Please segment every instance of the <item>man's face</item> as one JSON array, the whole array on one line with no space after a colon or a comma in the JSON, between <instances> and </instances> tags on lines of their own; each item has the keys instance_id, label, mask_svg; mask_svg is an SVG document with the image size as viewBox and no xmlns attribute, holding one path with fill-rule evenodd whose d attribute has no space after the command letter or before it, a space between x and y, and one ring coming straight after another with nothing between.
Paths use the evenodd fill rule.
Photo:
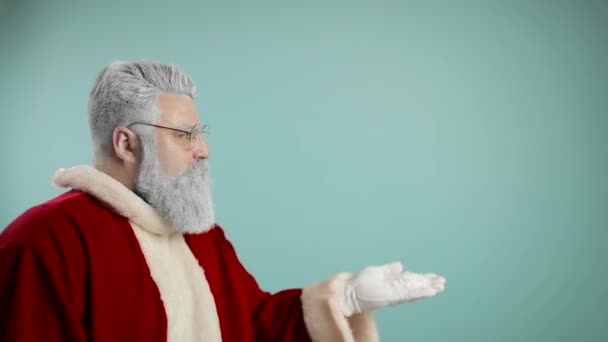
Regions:
<instances>
[{"instance_id":1,"label":"man's face","mask_svg":"<svg viewBox=\"0 0 608 342\"><path fill-rule=\"evenodd\" d=\"M182 233L199 233L210 229L214 223L214 210L210 190L208 172L208 152L206 142L201 138L194 146L185 138L183 133L163 128L154 128L154 136L141 135L140 139L142 143L141 158L134 186L134 192L156 209L161 216L178 231ZM194 106L190 98L174 95L164 95L157 100L163 113L158 125L191 131L192 126L199 123Z\"/></svg>"},{"instance_id":2,"label":"man's face","mask_svg":"<svg viewBox=\"0 0 608 342\"><path fill-rule=\"evenodd\" d=\"M209 154L208 146L203 137L199 138L198 142L191 147L188 141L188 137L182 133L166 129L155 129L155 139L162 171L166 176L176 176L185 171L188 167L201 158L208 158ZM194 125L200 125L200 123L195 106L191 98L185 95L163 94L156 97L158 106L162 113L161 119L156 124L186 131L190 131Z\"/></svg>"}]
</instances>

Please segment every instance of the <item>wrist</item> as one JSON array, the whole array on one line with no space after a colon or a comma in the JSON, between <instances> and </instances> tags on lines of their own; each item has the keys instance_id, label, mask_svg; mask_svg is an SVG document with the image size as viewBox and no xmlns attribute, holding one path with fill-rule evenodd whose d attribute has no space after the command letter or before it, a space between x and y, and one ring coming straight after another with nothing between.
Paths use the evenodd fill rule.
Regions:
<instances>
[{"instance_id":1,"label":"wrist","mask_svg":"<svg viewBox=\"0 0 608 342\"><path fill-rule=\"evenodd\" d=\"M344 292L342 300L342 311L345 317L349 317L357 313L361 312L356 295L356 291L351 279L346 285L344 289Z\"/></svg>"}]
</instances>

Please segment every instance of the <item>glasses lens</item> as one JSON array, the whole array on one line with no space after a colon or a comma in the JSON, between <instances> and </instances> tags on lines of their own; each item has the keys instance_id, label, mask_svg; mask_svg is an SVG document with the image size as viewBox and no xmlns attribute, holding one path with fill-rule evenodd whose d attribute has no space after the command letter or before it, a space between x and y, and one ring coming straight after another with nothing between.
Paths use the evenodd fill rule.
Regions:
<instances>
[{"instance_id":1,"label":"glasses lens","mask_svg":"<svg viewBox=\"0 0 608 342\"><path fill-rule=\"evenodd\" d=\"M198 125L193 126L190 132L189 138L190 144L190 149L194 149L200 138L202 133L202 129L201 129L200 125L196 124Z\"/></svg>"}]
</instances>

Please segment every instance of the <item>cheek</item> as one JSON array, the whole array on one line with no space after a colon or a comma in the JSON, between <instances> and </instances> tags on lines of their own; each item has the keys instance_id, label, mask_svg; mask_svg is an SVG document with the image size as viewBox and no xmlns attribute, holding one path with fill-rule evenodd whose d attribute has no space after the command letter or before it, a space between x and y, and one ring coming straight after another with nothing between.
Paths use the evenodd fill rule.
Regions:
<instances>
[{"instance_id":1,"label":"cheek","mask_svg":"<svg viewBox=\"0 0 608 342\"><path fill-rule=\"evenodd\" d=\"M158 144L160 145L158 147L160 166L163 173L168 176L176 176L180 174L185 171L189 164L188 159L189 154L180 146L177 145L170 142L165 141Z\"/></svg>"}]
</instances>

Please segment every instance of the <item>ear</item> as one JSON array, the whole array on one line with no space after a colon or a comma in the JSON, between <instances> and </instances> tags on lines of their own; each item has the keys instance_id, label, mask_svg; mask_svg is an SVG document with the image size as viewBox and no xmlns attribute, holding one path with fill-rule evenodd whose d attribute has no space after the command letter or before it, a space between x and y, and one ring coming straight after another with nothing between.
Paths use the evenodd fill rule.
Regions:
<instances>
[{"instance_id":1,"label":"ear","mask_svg":"<svg viewBox=\"0 0 608 342\"><path fill-rule=\"evenodd\" d=\"M124 163L134 164L137 163L139 155L139 139L136 134L129 129L125 127L118 127L114 129L112 138L114 150L118 159L119 159Z\"/></svg>"}]
</instances>

